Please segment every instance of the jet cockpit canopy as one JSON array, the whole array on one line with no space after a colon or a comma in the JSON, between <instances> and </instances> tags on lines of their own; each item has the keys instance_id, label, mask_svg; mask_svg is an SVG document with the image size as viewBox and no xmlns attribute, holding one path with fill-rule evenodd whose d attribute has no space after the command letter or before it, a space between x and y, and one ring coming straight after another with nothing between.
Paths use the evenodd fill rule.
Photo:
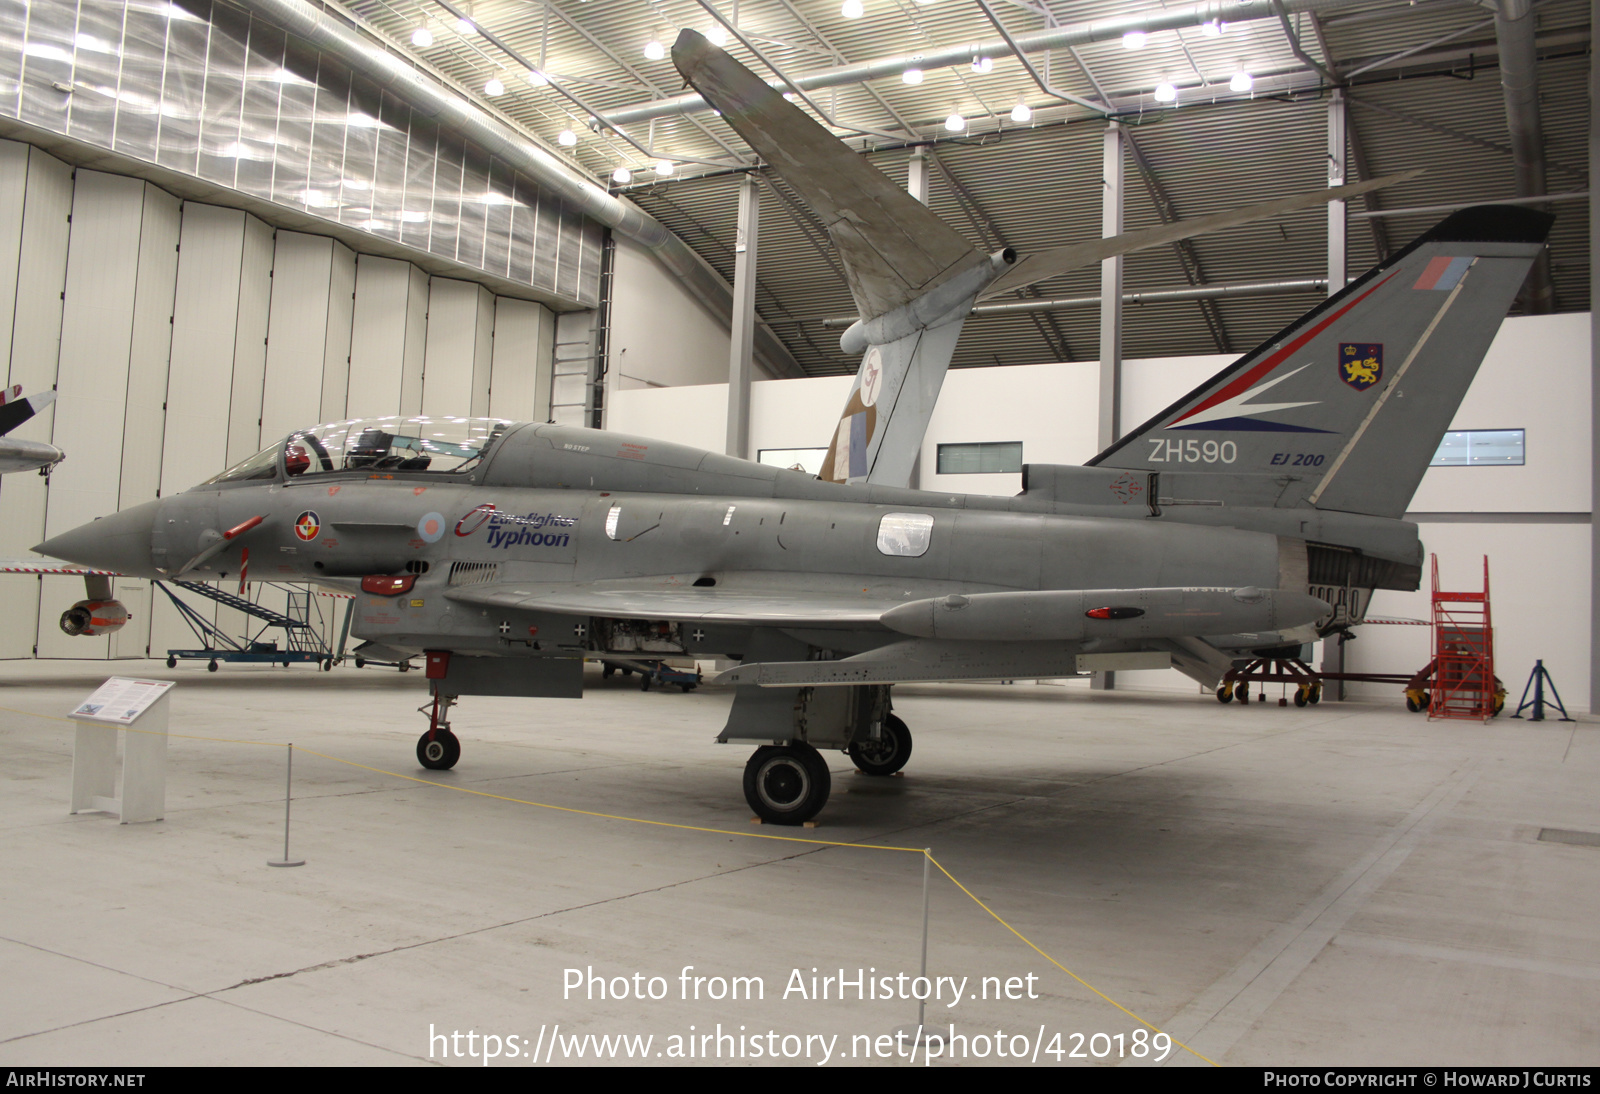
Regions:
<instances>
[{"instance_id":1,"label":"jet cockpit canopy","mask_svg":"<svg viewBox=\"0 0 1600 1094\"><path fill-rule=\"evenodd\" d=\"M514 423L494 418L439 416L394 416L345 420L297 432L208 481L214 483L277 478L280 474L289 479L335 472L461 473L475 468L492 445Z\"/></svg>"}]
</instances>

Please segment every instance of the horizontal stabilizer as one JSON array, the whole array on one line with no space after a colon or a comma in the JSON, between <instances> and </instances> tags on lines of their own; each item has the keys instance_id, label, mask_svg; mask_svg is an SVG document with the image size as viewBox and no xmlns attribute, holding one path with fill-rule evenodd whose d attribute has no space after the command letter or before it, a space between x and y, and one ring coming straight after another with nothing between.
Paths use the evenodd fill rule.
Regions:
<instances>
[{"instance_id":1,"label":"horizontal stabilizer","mask_svg":"<svg viewBox=\"0 0 1600 1094\"><path fill-rule=\"evenodd\" d=\"M1362 194L1414 178L1424 172L1416 169L1344 186L1326 188L1214 214L1172 222L1111 237L1089 240L1026 255L979 294L980 301L1117 256L1167 244L1308 208L1314 208L1335 200L1348 200Z\"/></svg>"}]
</instances>

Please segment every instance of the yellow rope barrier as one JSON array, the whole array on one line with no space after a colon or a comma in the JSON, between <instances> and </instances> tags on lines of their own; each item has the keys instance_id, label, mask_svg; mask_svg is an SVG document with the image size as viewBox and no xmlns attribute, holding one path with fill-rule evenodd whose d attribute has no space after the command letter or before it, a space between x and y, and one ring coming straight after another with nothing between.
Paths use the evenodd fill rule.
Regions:
<instances>
[{"instance_id":1,"label":"yellow rope barrier","mask_svg":"<svg viewBox=\"0 0 1600 1094\"><path fill-rule=\"evenodd\" d=\"M966 887L925 848L872 844L721 829L612 814L528 800L444 783L383 769L302 747L298 751L340 764L409 782L484 798L584 816L687 831L806 844L814 846L849 848L912 853L925 857L964 894L1020 941L1085 988L1135 1021L1156 1033L1165 1032L1115 1000L1059 962L1015 928ZM184 734L166 733L168 737L211 742L280 747L285 747L286 743L255 741ZM0 706L0 711L71 723L72 719ZM1221 1065L1174 1038L1172 1043L1213 1066ZM131 732L156 733L131 727L116 727Z\"/></svg>"}]
</instances>

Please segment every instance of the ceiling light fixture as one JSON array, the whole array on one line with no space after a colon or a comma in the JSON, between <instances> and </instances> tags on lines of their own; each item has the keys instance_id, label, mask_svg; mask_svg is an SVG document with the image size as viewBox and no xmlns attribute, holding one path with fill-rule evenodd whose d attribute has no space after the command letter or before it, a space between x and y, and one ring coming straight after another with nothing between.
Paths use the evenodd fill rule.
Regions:
<instances>
[{"instance_id":1,"label":"ceiling light fixture","mask_svg":"<svg viewBox=\"0 0 1600 1094\"><path fill-rule=\"evenodd\" d=\"M1122 37L1122 43L1125 48L1131 50L1137 50L1143 48L1146 42L1147 34L1143 31L1133 30L1125 33Z\"/></svg>"},{"instance_id":2,"label":"ceiling light fixture","mask_svg":"<svg viewBox=\"0 0 1600 1094\"><path fill-rule=\"evenodd\" d=\"M536 87L541 87L549 84L549 79L543 73L533 69L529 69L526 74L526 79L529 84Z\"/></svg>"},{"instance_id":3,"label":"ceiling light fixture","mask_svg":"<svg viewBox=\"0 0 1600 1094\"><path fill-rule=\"evenodd\" d=\"M434 36L426 24L421 24L412 32L411 41L414 46L425 49L434 46Z\"/></svg>"},{"instance_id":4,"label":"ceiling light fixture","mask_svg":"<svg viewBox=\"0 0 1600 1094\"><path fill-rule=\"evenodd\" d=\"M1242 70L1234 73L1230 79L1229 84L1230 90L1236 92L1250 92L1253 86L1253 77L1247 72Z\"/></svg>"},{"instance_id":5,"label":"ceiling light fixture","mask_svg":"<svg viewBox=\"0 0 1600 1094\"><path fill-rule=\"evenodd\" d=\"M1220 37L1223 33L1223 24L1218 20L1214 19L1202 23L1200 27L1203 35L1210 37Z\"/></svg>"},{"instance_id":6,"label":"ceiling light fixture","mask_svg":"<svg viewBox=\"0 0 1600 1094\"><path fill-rule=\"evenodd\" d=\"M654 166L654 171L657 176L662 177L667 177L672 175L674 171L674 166L672 162L668 160L658 160Z\"/></svg>"},{"instance_id":7,"label":"ceiling light fixture","mask_svg":"<svg viewBox=\"0 0 1600 1094\"><path fill-rule=\"evenodd\" d=\"M477 34L477 28L470 20L463 18L458 18L454 25L457 33L464 37L469 37Z\"/></svg>"},{"instance_id":8,"label":"ceiling light fixture","mask_svg":"<svg viewBox=\"0 0 1600 1094\"><path fill-rule=\"evenodd\" d=\"M577 141L577 136L575 132L569 129L563 129L558 135L557 140L560 145L566 147L571 147L576 145Z\"/></svg>"},{"instance_id":9,"label":"ceiling light fixture","mask_svg":"<svg viewBox=\"0 0 1600 1094\"><path fill-rule=\"evenodd\" d=\"M1166 103L1173 102L1177 99L1177 89L1170 81L1164 78L1154 89L1154 97L1157 101Z\"/></svg>"},{"instance_id":10,"label":"ceiling light fixture","mask_svg":"<svg viewBox=\"0 0 1600 1094\"><path fill-rule=\"evenodd\" d=\"M979 74L987 74L993 71L994 64L992 58L985 56L976 56L972 59L971 66L973 72Z\"/></svg>"},{"instance_id":11,"label":"ceiling light fixture","mask_svg":"<svg viewBox=\"0 0 1600 1094\"><path fill-rule=\"evenodd\" d=\"M727 34L724 28L719 24L713 24L706 32L705 36L711 43L719 48L725 46L727 39Z\"/></svg>"},{"instance_id":12,"label":"ceiling light fixture","mask_svg":"<svg viewBox=\"0 0 1600 1094\"><path fill-rule=\"evenodd\" d=\"M1013 121L1020 123L1025 123L1031 120L1033 111L1025 102L1019 100L1013 107L1010 112L1010 116Z\"/></svg>"},{"instance_id":13,"label":"ceiling light fixture","mask_svg":"<svg viewBox=\"0 0 1600 1094\"><path fill-rule=\"evenodd\" d=\"M966 119L960 113L953 113L946 118L944 125L946 130L952 132L961 132L966 129L967 123Z\"/></svg>"},{"instance_id":14,"label":"ceiling light fixture","mask_svg":"<svg viewBox=\"0 0 1600 1094\"><path fill-rule=\"evenodd\" d=\"M908 68L902 72L902 79L905 84L914 86L919 85L923 82L923 73L921 69L917 68Z\"/></svg>"},{"instance_id":15,"label":"ceiling light fixture","mask_svg":"<svg viewBox=\"0 0 1600 1094\"><path fill-rule=\"evenodd\" d=\"M646 58L653 61L657 61L662 60L665 56L665 48L658 38L654 37L643 46L643 53Z\"/></svg>"},{"instance_id":16,"label":"ceiling light fixture","mask_svg":"<svg viewBox=\"0 0 1600 1094\"><path fill-rule=\"evenodd\" d=\"M840 9L841 14L844 18L853 19L861 18L864 14L864 5L862 0L844 0Z\"/></svg>"},{"instance_id":17,"label":"ceiling light fixture","mask_svg":"<svg viewBox=\"0 0 1600 1094\"><path fill-rule=\"evenodd\" d=\"M498 76L490 78L485 84L483 90L485 95L492 98L502 96L505 92L505 86Z\"/></svg>"},{"instance_id":18,"label":"ceiling light fixture","mask_svg":"<svg viewBox=\"0 0 1600 1094\"><path fill-rule=\"evenodd\" d=\"M630 169L625 166L618 166L612 174L612 180L619 184L629 184L632 180L632 173Z\"/></svg>"}]
</instances>

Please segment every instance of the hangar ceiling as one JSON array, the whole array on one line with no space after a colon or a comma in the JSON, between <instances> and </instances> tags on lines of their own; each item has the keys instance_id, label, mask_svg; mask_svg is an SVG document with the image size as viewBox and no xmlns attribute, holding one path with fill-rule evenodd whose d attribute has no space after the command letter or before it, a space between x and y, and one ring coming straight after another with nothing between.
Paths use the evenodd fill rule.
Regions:
<instances>
[{"instance_id":1,"label":"hangar ceiling","mask_svg":"<svg viewBox=\"0 0 1600 1094\"><path fill-rule=\"evenodd\" d=\"M345 9L565 156L578 170L624 194L662 221L731 281L738 177L754 169L763 181L757 310L812 375L855 371L822 319L852 315L852 305L819 221L715 114L679 103L685 92L668 56L650 57L686 27L710 34L756 71L805 91L802 103L893 178L904 179L914 150L928 156L931 206L980 246L1034 250L1101 234L1101 144L1108 112L1132 133L1125 226L1131 229L1326 185L1329 101L1337 85L1347 98L1352 180L1421 167L1427 173L1351 207L1348 266L1352 277L1444 216L1437 211L1364 218L1363 213L1509 198L1519 193L1507 110L1493 9L1456 0L1247 2L1192 7L1055 0L742 0L350 0ZM1326 218L1320 210L1130 257L1124 283L1128 293L1326 278ZM1587 188L1589 12L1582 0L1547 0L1532 10L1545 186L1525 193L1576 194ZM1126 310L1124 352L1129 357L1245 351L1312 306L1321 290L1133 305ZM1084 306L969 320L956 366L1094 359L1098 354L1098 311ZM1559 201L1551 252L1555 310L1586 310L1590 304L1587 201ZM1099 292L1099 271L1090 267L1027 291L1042 298L1090 298ZM1238 16L1207 28L1196 21L1209 12ZM1139 49L1124 30L1153 24ZM924 65L920 83L907 83L903 70ZM1056 48L1028 49L1053 31ZM1021 45L1027 66L1004 43Z\"/></svg>"}]
</instances>

